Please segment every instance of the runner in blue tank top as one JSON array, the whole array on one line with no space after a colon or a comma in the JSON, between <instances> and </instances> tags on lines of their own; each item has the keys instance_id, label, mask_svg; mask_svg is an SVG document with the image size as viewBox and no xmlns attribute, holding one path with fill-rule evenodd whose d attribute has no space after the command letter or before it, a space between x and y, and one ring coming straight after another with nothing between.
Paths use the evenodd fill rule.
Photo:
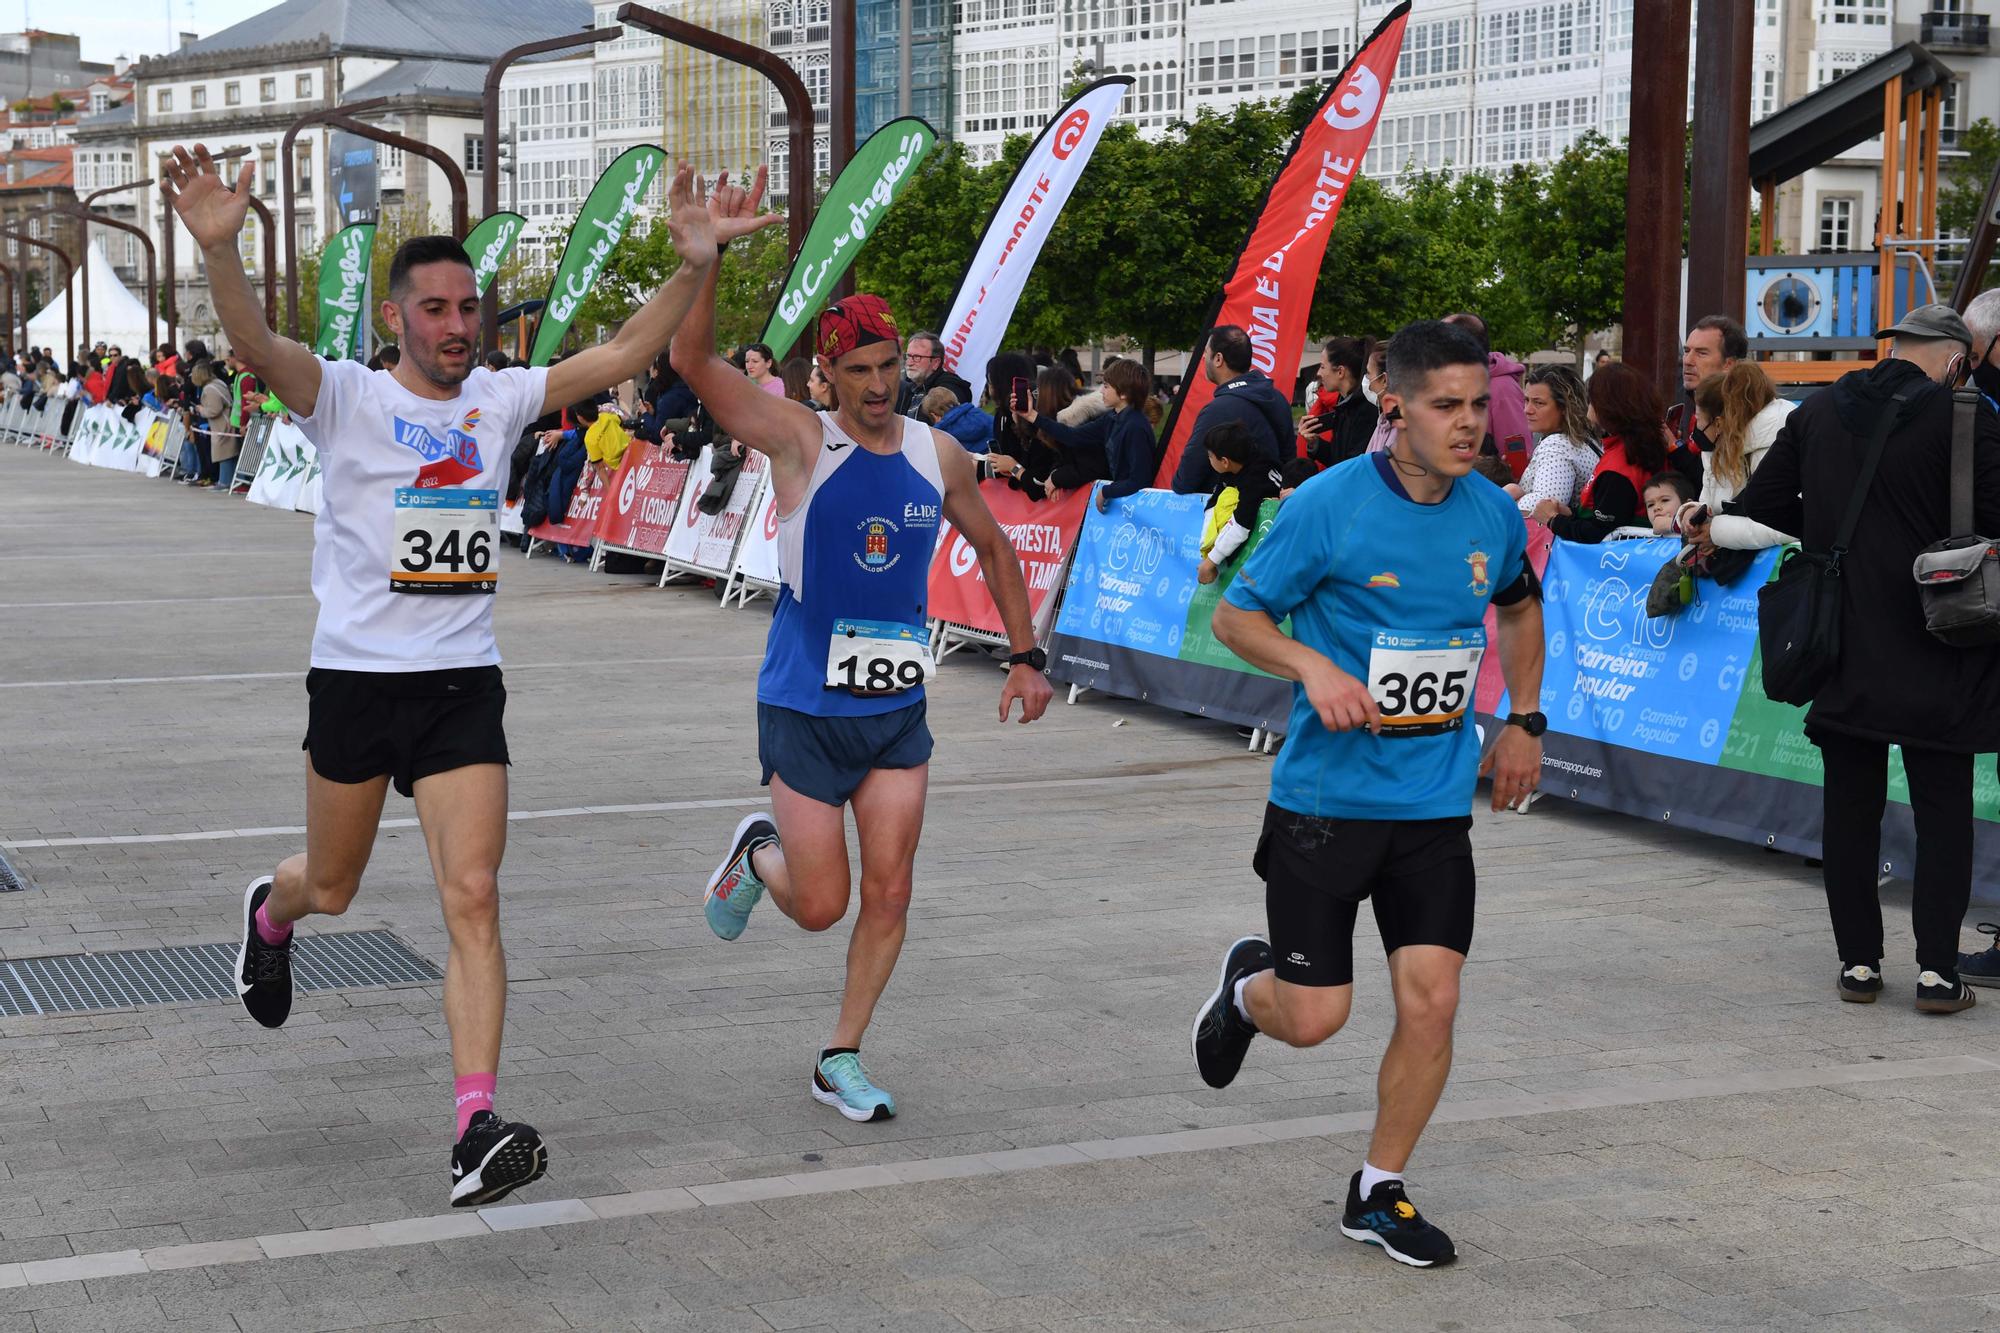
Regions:
<instances>
[{"instance_id":1,"label":"runner in blue tank top","mask_svg":"<svg viewBox=\"0 0 2000 1333\"><path fill-rule=\"evenodd\" d=\"M1497 608L1497 654L1512 699L1534 702L1541 693L1544 635L1535 579L1524 558L1526 527L1506 494L1472 469L1487 425L1488 377L1485 351L1464 331L1431 320L1406 326L1387 345L1384 415L1397 429L1388 451L1346 461L1306 482L1283 505L1266 539L1247 561L1213 617L1216 636L1249 663L1299 683L1253 866L1264 883L1269 939L1248 935L1225 951L1219 985L1198 1011L1191 1040L1198 1070L1212 1088L1229 1085L1259 1032L1300 1048L1320 1045L1345 1024L1353 997L1352 933L1361 900L1370 899L1387 957L1397 1022L1380 1070L1378 1114L1366 1159L1349 1182L1342 1232L1416 1268L1451 1262L1455 1247L1408 1202L1401 1176L1448 1078L1460 972L1473 934L1474 872L1469 834L1480 747L1470 715L1486 638L1482 623L1489 604ZM1524 802L1540 773L1541 713L1509 715L1489 756L1495 811Z\"/></svg>"},{"instance_id":2,"label":"runner in blue tank top","mask_svg":"<svg viewBox=\"0 0 2000 1333\"><path fill-rule=\"evenodd\" d=\"M931 752L923 684L935 671L927 634L926 580L941 521L949 521L975 551L1015 652L998 707L1003 723L1018 699L1023 723L1040 718L1050 699L1018 559L978 493L972 459L952 437L893 413L900 382L900 344L894 320L882 299L864 294L834 303L819 319L815 351L839 404L826 414L764 392L715 353L713 276L672 344L672 362L722 429L768 455L778 504L781 587L757 689L759 756L774 810L744 818L706 888L705 913L713 932L727 941L741 936L752 908L764 894L805 930L822 931L844 918L852 892L843 811L852 806L861 849L860 899L839 1018L812 1072L811 1094L853 1121L881 1120L896 1114L892 1096L873 1084L860 1062L859 1046L903 944ZM720 189L710 206L720 224L750 211L754 202L740 190Z\"/></svg>"}]
</instances>

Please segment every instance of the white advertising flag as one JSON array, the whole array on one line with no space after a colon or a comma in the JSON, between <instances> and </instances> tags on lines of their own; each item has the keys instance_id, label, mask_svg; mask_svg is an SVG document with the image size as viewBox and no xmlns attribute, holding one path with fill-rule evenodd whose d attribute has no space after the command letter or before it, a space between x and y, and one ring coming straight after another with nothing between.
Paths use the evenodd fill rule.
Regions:
<instances>
[{"instance_id":1,"label":"white advertising flag","mask_svg":"<svg viewBox=\"0 0 2000 1333\"><path fill-rule=\"evenodd\" d=\"M1030 147L983 234L942 329L944 366L977 386L983 383L987 361L998 351L1029 274L1056 220L1133 81L1130 76L1113 76L1094 83L1057 111Z\"/></svg>"}]
</instances>

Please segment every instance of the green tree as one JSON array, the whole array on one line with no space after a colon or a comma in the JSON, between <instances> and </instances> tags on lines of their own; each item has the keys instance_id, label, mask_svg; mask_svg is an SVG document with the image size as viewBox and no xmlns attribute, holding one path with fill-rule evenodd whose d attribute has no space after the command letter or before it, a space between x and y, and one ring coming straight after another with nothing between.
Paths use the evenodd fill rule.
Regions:
<instances>
[{"instance_id":1,"label":"green tree","mask_svg":"<svg viewBox=\"0 0 2000 1333\"><path fill-rule=\"evenodd\" d=\"M1500 267L1520 301L1522 348L1567 346L1582 354L1583 337L1618 321L1623 314L1627 151L1592 132L1544 167L1515 166L1501 182L1497 237Z\"/></svg>"},{"instance_id":2,"label":"green tree","mask_svg":"<svg viewBox=\"0 0 2000 1333\"><path fill-rule=\"evenodd\" d=\"M1013 166L1006 160L982 168L971 163L962 144L940 142L909 182L893 207L881 218L853 268L857 287L881 295L907 328L936 327L944 319L992 209L996 206ZM1011 141L1007 146L1017 163L1019 148Z\"/></svg>"},{"instance_id":3,"label":"green tree","mask_svg":"<svg viewBox=\"0 0 2000 1333\"><path fill-rule=\"evenodd\" d=\"M2000 170L2000 128L1990 119L1982 117L1962 132L1957 145L1965 155L1950 162L1944 173L1938 200L1938 223L1943 234L1969 236L1979 219L1981 207L1996 170ZM1990 266L1981 287L1990 286L2000 277L2000 265Z\"/></svg>"}]
</instances>

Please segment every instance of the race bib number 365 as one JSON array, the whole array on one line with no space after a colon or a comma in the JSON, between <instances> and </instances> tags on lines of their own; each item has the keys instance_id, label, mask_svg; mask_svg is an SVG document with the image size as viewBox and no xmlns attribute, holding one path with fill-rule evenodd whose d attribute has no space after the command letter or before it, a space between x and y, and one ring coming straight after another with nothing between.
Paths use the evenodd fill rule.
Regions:
<instances>
[{"instance_id":1,"label":"race bib number 365","mask_svg":"<svg viewBox=\"0 0 2000 1333\"><path fill-rule=\"evenodd\" d=\"M1474 689L1485 644L1483 627L1449 631L1376 630L1369 659L1367 686L1380 711L1384 739L1434 735L1460 730Z\"/></svg>"},{"instance_id":2,"label":"race bib number 365","mask_svg":"<svg viewBox=\"0 0 2000 1333\"><path fill-rule=\"evenodd\" d=\"M913 688L933 678L937 672L924 626L841 619L834 623L829 645L826 687L863 693L889 693Z\"/></svg>"},{"instance_id":3,"label":"race bib number 365","mask_svg":"<svg viewBox=\"0 0 2000 1333\"><path fill-rule=\"evenodd\" d=\"M498 574L496 552L500 505L498 491L402 487L396 491L390 573L392 591L403 593L491 593L496 591Z\"/></svg>"}]
</instances>

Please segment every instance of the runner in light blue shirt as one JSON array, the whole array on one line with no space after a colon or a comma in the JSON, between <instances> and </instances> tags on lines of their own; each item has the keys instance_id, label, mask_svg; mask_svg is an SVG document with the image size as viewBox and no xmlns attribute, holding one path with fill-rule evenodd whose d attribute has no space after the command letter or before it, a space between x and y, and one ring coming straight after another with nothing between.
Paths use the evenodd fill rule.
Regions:
<instances>
[{"instance_id":1,"label":"runner in light blue shirt","mask_svg":"<svg viewBox=\"0 0 2000 1333\"><path fill-rule=\"evenodd\" d=\"M1512 698L1538 700L1544 659L1539 590L1525 559L1526 527L1511 499L1472 469L1487 426L1488 378L1485 351L1463 330L1430 320L1406 326L1387 345L1384 415L1396 428L1388 450L1345 462L1305 483L1282 506L1270 532L1227 592L1214 617L1215 636L1249 663L1298 684L1253 866L1265 883L1270 938L1240 938L1224 955L1219 985L1198 1012L1191 1042L1203 1080L1218 1089L1232 1082L1257 1032L1305 1048L1324 1042L1345 1023L1352 1002L1352 933L1361 900L1371 900L1388 960L1398 1019L1380 1074L1380 1104L1368 1155L1349 1183L1342 1232L1416 1268L1452 1262L1455 1247L1408 1202L1401 1175L1447 1079L1460 972L1472 937L1475 881L1469 832L1480 745L1472 704L1482 656L1495 646ZM1542 715L1509 716L1489 758L1495 810L1517 806L1533 791L1541 764ZM1489 604L1497 608L1498 644L1489 646L1483 622Z\"/></svg>"}]
</instances>

